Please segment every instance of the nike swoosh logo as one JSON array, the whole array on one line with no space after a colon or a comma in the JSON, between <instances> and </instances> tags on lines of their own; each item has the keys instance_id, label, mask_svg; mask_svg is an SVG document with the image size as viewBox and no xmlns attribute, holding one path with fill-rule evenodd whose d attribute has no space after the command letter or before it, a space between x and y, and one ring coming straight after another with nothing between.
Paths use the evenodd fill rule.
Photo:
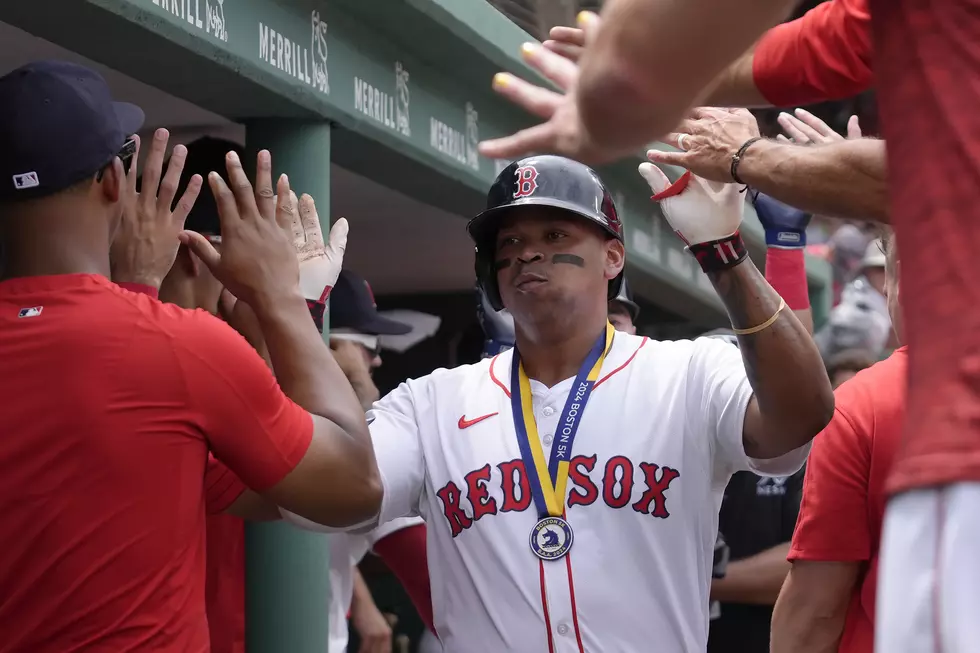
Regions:
<instances>
[{"instance_id":1,"label":"nike swoosh logo","mask_svg":"<svg viewBox=\"0 0 980 653\"><path fill-rule=\"evenodd\" d=\"M474 425L498 414L499 413L496 412L485 415L469 420L466 419L464 415L459 418L458 424L458 428L462 430Z\"/></svg>"}]
</instances>

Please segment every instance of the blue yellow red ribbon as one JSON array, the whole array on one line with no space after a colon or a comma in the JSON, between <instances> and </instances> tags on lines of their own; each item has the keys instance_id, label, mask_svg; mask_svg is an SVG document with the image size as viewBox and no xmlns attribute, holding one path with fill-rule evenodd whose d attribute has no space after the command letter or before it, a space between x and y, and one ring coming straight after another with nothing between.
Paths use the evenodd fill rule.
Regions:
<instances>
[{"instance_id":1,"label":"blue yellow red ribbon","mask_svg":"<svg viewBox=\"0 0 980 653\"><path fill-rule=\"evenodd\" d=\"M605 331L597 340L580 368L561 414L552 447L550 461L546 463L533 411L530 382L521 362L519 352L515 347L511 378L511 402L516 434L535 503L541 517L562 515L573 443L586 405L599 375L602 365L611 345L615 331L612 325L607 322Z\"/></svg>"}]
</instances>

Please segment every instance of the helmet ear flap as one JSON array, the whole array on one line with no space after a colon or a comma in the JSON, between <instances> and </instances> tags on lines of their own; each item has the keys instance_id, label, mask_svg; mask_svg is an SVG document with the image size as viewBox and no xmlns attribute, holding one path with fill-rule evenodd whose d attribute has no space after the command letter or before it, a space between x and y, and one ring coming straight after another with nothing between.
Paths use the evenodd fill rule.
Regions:
<instances>
[{"instance_id":1,"label":"helmet ear flap","mask_svg":"<svg viewBox=\"0 0 980 653\"><path fill-rule=\"evenodd\" d=\"M487 298L491 306L495 311L499 311L503 309L502 300L500 296L496 273L491 256L487 248L482 249L477 246L475 254L475 270L477 283Z\"/></svg>"}]
</instances>

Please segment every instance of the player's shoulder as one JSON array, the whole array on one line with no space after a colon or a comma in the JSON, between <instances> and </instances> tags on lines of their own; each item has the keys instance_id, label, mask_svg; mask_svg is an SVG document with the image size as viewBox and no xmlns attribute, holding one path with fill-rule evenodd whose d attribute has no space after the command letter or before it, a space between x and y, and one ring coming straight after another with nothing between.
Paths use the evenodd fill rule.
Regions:
<instances>
[{"instance_id":1,"label":"player's shoulder","mask_svg":"<svg viewBox=\"0 0 980 653\"><path fill-rule=\"evenodd\" d=\"M225 345L237 346L240 340L235 331L222 320L201 309L185 309L173 304L167 303L145 294L135 292L113 285L111 292L117 297L117 301L128 308L130 326L139 332L141 342L148 345L157 342L173 347L175 353L190 351L206 352Z\"/></svg>"}]
</instances>

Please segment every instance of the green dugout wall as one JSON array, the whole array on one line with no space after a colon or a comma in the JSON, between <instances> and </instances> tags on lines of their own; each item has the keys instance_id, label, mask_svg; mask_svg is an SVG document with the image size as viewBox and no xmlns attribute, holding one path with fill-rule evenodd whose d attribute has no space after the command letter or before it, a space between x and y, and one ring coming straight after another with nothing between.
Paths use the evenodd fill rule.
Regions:
<instances>
[{"instance_id":1,"label":"green dugout wall","mask_svg":"<svg viewBox=\"0 0 980 653\"><path fill-rule=\"evenodd\" d=\"M246 125L246 149L271 148L276 172L288 171L296 191L313 193L324 220L329 215L330 161L433 206L465 217L479 210L487 187L505 163L486 159L475 151L478 140L505 134L530 124L529 116L498 98L489 88L493 73L503 70L534 76L518 57L519 46L530 37L481 0L36 0L0 3L1 20L213 112ZM322 536L298 532L282 524L250 526L248 534L248 641L250 653L321 653L326 650L327 548ZM638 157L600 170L614 192L626 226L630 280L635 294L697 324L725 324L723 310L704 275L666 226L636 168ZM830 269L814 259L808 264L811 295L818 324L829 309ZM749 206L746 233L753 256L761 264L764 254L760 228Z\"/></svg>"}]
</instances>

